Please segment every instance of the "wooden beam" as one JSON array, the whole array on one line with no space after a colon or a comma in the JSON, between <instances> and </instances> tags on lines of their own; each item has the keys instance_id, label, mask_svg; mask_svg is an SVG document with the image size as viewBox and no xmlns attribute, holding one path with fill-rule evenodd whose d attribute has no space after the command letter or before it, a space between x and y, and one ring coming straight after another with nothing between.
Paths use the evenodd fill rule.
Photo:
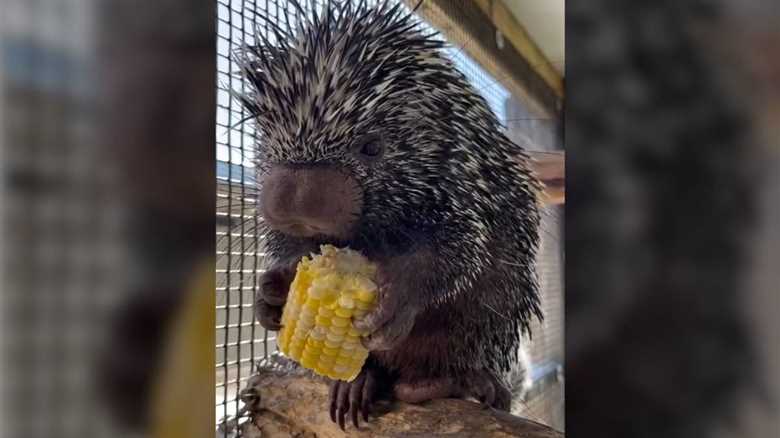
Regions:
<instances>
[{"instance_id":1,"label":"wooden beam","mask_svg":"<svg viewBox=\"0 0 780 438\"><path fill-rule=\"evenodd\" d=\"M564 89L562 77L549 60L530 36L523 25L519 22L508 8L503 0L473 0L490 19L497 29L518 51L531 65L536 73L544 79L547 84L551 87L558 97L564 97Z\"/></svg>"},{"instance_id":2,"label":"wooden beam","mask_svg":"<svg viewBox=\"0 0 780 438\"><path fill-rule=\"evenodd\" d=\"M537 176L544 185L544 189L541 195L542 204L553 205L565 204L565 153L562 151L525 151L532 159L532 167Z\"/></svg>"},{"instance_id":3,"label":"wooden beam","mask_svg":"<svg viewBox=\"0 0 780 438\"><path fill-rule=\"evenodd\" d=\"M425 0L416 12L431 25L442 33L453 45L463 47L463 51L476 61L489 72L513 94L521 99L535 116L560 118L562 110L563 92L562 79L559 83L548 70L551 66L527 36L521 26L508 15L498 20L505 31L500 30L480 4L481 0ZM502 9L495 7L490 14L498 18L500 11L509 12L504 5ZM505 36L503 44L499 45L496 38L499 33ZM403 0L408 5L415 6L419 0ZM527 53L528 59L514 44L520 44ZM522 36L526 35L524 44Z\"/></svg>"}]
</instances>

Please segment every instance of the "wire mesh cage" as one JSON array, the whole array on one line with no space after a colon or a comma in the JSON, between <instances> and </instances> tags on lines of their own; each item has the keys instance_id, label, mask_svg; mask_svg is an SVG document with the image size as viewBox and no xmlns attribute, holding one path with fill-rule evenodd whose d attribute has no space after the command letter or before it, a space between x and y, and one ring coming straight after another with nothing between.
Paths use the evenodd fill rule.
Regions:
<instances>
[{"instance_id":1,"label":"wire mesh cage","mask_svg":"<svg viewBox=\"0 0 780 438\"><path fill-rule=\"evenodd\" d=\"M249 116L229 90L243 92L249 90L238 73L239 68L233 56L241 46L254 44L257 31L273 41L273 36L265 17L280 23L297 23L299 11L285 0L219 0L217 8L217 117L216 125L217 151L217 213L216 362L216 418L220 421L233 417L242 408L238 392L251 375L255 364L269 358L276 350L276 333L264 330L255 320L253 308L254 295L258 288L258 280L263 271L262 236L256 232L260 219L257 214L258 190L254 164L254 145L257 140L251 123L242 123ZM527 135L529 130L551 149L560 148L560 140L555 137L555 127L529 118L523 106L498 80L465 54L462 47L451 45L445 52L483 96L504 126L508 134ZM323 8L323 0L297 0L306 10ZM548 228L555 242L561 226L554 219ZM550 252L557 255L549 264L554 272L560 265L557 246ZM556 300L552 312L562 312L562 300ZM562 343L561 332L550 343ZM434 30L422 20L418 24L427 30ZM562 354L556 351L556 359L562 361ZM550 275L561 276L560 269ZM561 298L559 286L555 293Z\"/></svg>"}]
</instances>

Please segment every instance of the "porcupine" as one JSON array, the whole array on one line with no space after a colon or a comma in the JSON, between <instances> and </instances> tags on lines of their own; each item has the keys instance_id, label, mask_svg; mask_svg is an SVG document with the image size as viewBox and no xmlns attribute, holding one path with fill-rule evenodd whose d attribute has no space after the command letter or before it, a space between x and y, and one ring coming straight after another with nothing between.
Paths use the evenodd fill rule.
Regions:
<instances>
[{"instance_id":1,"label":"porcupine","mask_svg":"<svg viewBox=\"0 0 780 438\"><path fill-rule=\"evenodd\" d=\"M305 13L294 0L303 20L293 32L266 20L276 37L274 43L259 35L260 44L241 50L240 62L251 91L238 95L260 134L256 152L261 184L260 211L269 266L262 279L256 302L257 318L265 328L278 331L282 308L297 262L326 242L359 250L378 264L379 301L377 309L357 324L371 333L364 343L372 351L360 375L352 382L335 381L331 384L330 415L342 427L349 412L356 427L359 413L367 420L371 403L384 386L399 400L414 403L442 397L474 398L486 405L505 410L510 407L509 374L517 369L519 345L533 318L542 318L534 262L538 244L540 182L532 170L530 157L502 133L498 120L478 93L441 51L445 43L418 29L414 15L387 1L375 6L349 1L326 4L322 12Z\"/></svg>"}]
</instances>

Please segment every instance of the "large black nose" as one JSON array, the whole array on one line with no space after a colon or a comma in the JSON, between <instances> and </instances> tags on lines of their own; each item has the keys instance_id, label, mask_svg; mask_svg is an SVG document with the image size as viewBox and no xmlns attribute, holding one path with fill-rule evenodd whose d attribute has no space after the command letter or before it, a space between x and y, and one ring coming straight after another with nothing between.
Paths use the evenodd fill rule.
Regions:
<instances>
[{"instance_id":1,"label":"large black nose","mask_svg":"<svg viewBox=\"0 0 780 438\"><path fill-rule=\"evenodd\" d=\"M304 166L274 165L263 179L261 194L261 212L268 225L272 228L287 234L305 237L319 235L338 237L346 237L361 212L362 202L362 192L356 181L348 174L333 166Z\"/></svg>"}]
</instances>

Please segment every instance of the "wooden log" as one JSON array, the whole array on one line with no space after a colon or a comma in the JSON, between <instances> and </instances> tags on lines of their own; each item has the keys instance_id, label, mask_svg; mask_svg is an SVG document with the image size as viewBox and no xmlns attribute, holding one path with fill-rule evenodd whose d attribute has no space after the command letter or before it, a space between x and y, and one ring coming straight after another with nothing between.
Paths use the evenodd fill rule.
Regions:
<instances>
[{"instance_id":1,"label":"wooden log","mask_svg":"<svg viewBox=\"0 0 780 438\"><path fill-rule=\"evenodd\" d=\"M242 437L311 437L330 438L353 437L489 437L562 438L563 434L541 424L492 409L485 409L476 402L453 399L434 400L418 405L397 402L381 401L375 406L375 412L366 423L361 421L359 429L348 423L344 432L330 420L328 408L328 383L307 373L275 370L262 370L250 379L246 391L255 393L250 419L242 425Z\"/></svg>"}]
</instances>

